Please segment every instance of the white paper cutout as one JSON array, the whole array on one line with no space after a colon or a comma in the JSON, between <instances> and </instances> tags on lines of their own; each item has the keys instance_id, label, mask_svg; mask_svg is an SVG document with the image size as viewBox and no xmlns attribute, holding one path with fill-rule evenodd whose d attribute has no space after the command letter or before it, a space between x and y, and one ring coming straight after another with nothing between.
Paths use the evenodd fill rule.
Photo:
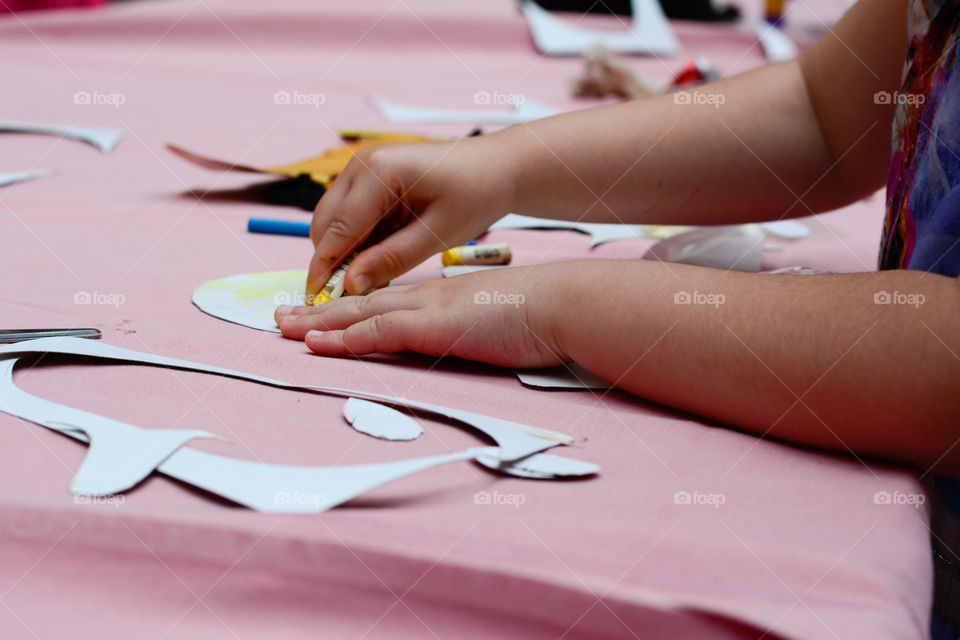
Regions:
<instances>
[{"instance_id":1,"label":"white paper cutout","mask_svg":"<svg viewBox=\"0 0 960 640\"><path fill-rule=\"evenodd\" d=\"M77 472L71 485L71 493L102 496L117 494L132 488L149 475L177 450L193 439L202 438L226 440L220 436L200 430L140 429L121 428L117 425L98 421L82 427L63 423L50 423L65 430L78 431L85 434L90 444L87 455Z\"/></svg>"},{"instance_id":2,"label":"white paper cutout","mask_svg":"<svg viewBox=\"0 0 960 640\"><path fill-rule=\"evenodd\" d=\"M539 218L510 213L499 220L489 227L488 231L508 229L560 229L573 230L590 235L592 239L591 248L606 242L618 240L633 239L647 237L649 225L636 225L595 223Z\"/></svg>"},{"instance_id":3,"label":"white paper cutout","mask_svg":"<svg viewBox=\"0 0 960 640\"><path fill-rule=\"evenodd\" d=\"M772 63L786 62L795 59L798 55L798 49L794 43L782 30L775 26L766 22L758 23L754 26L755 33L758 37L767 59Z\"/></svg>"},{"instance_id":4,"label":"white paper cutout","mask_svg":"<svg viewBox=\"0 0 960 640\"><path fill-rule=\"evenodd\" d=\"M411 106L398 103L375 97L370 101L384 119L394 122L431 123L477 123L500 124L518 124L558 114L557 110L538 102L529 99L517 104L511 109L478 109L466 110Z\"/></svg>"},{"instance_id":5,"label":"white paper cutout","mask_svg":"<svg viewBox=\"0 0 960 640\"><path fill-rule=\"evenodd\" d=\"M578 363L572 362L563 366L543 369L517 371L516 375L524 385L541 388L577 390L604 390L612 388L612 385L595 375Z\"/></svg>"},{"instance_id":6,"label":"white paper cutout","mask_svg":"<svg viewBox=\"0 0 960 640\"><path fill-rule=\"evenodd\" d=\"M305 304L306 270L286 270L235 275L206 282L193 291L192 301L201 311L223 320L257 329L279 333L274 317L275 308L280 305L296 306Z\"/></svg>"},{"instance_id":7,"label":"white paper cutout","mask_svg":"<svg viewBox=\"0 0 960 640\"><path fill-rule=\"evenodd\" d=\"M749 272L759 272L762 262L764 232L758 224L697 228L660 241L648 250L642 259L679 263L720 269Z\"/></svg>"},{"instance_id":8,"label":"white paper cutout","mask_svg":"<svg viewBox=\"0 0 960 640\"><path fill-rule=\"evenodd\" d=\"M546 479L578 477L597 474L600 470L599 465L548 454L535 454L526 458L508 463L504 463L495 457L480 455L475 456L475 461L493 470L503 472L520 477L539 479Z\"/></svg>"},{"instance_id":9,"label":"white paper cutout","mask_svg":"<svg viewBox=\"0 0 960 640\"><path fill-rule=\"evenodd\" d=\"M452 266L443 267L442 272L443 277L447 278L495 269L508 268L508 265L456 265Z\"/></svg>"},{"instance_id":10,"label":"white paper cutout","mask_svg":"<svg viewBox=\"0 0 960 640\"><path fill-rule=\"evenodd\" d=\"M633 18L629 29L616 31L594 30L579 28L555 17L531 0L525 0L522 9L535 44L538 50L545 55L562 56L580 55L599 45L614 53L635 53L673 56L682 49L660 5L657 0L633 0L632 5Z\"/></svg>"},{"instance_id":11,"label":"white paper cutout","mask_svg":"<svg viewBox=\"0 0 960 640\"><path fill-rule=\"evenodd\" d=\"M13 384L12 374L16 358L0 359L0 383L4 388L0 398L0 409L24 417L23 413L45 416L40 424L50 429L92 443L71 485L72 493L92 495L111 495L131 488L143 480L178 449L194 438L211 438L224 440L219 436L199 430L145 430L99 416L76 410L27 394ZM14 411L8 411L8 407L18 408Z\"/></svg>"},{"instance_id":12,"label":"white paper cutout","mask_svg":"<svg viewBox=\"0 0 960 640\"><path fill-rule=\"evenodd\" d=\"M75 338L44 338L36 340L0 345L0 353L54 353L87 356L157 365L217 374L293 390L313 391L346 398L357 397L435 414L463 423L484 433L494 439L500 448L500 459L510 460L517 459L559 444L573 444L573 438L561 433L448 407L373 393L332 387L290 384L279 380L218 367L126 349L105 343Z\"/></svg>"},{"instance_id":13,"label":"white paper cutout","mask_svg":"<svg viewBox=\"0 0 960 640\"><path fill-rule=\"evenodd\" d=\"M135 426L38 398L20 390L13 382L11 371L18 354L55 353L87 356L212 373L293 390L312 391L345 397L358 396L447 417L485 433L497 442L497 447L474 448L453 454L393 462L341 467L298 467L250 462L202 452L186 447L178 448L156 468L160 472L257 510L293 513L320 513L377 486L438 465L482 456L502 461L518 460L560 444L572 444L574 439L563 434L456 409L376 394L326 387L296 385L264 377L197 363L139 352L76 338L45 338L0 346L0 355L7 355L8 375L0 377L0 411L16 415L84 442L90 442L85 432L102 433L107 429L141 430Z\"/></svg>"},{"instance_id":14,"label":"white paper cutout","mask_svg":"<svg viewBox=\"0 0 960 640\"><path fill-rule=\"evenodd\" d=\"M10 184L21 181L38 178L51 175L53 171L49 169L35 169L33 170L29 170L16 172L4 173L0 174L0 186L4 186Z\"/></svg>"},{"instance_id":15,"label":"white paper cutout","mask_svg":"<svg viewBox=\"0 0 960 640\"><path fill-rule=\"evenodd\" d=\"M373 402L356 398L349 398L343 408L344 418L358 431L381 439L401 441L407 441L417 439L423 432L422 427L411 417L389 407Z\"/></svg>"},{"instance_id":16,"label":"white paper cutout","mask_svg":"<svg viewBox=\"0 0 960 640\"><path fill-rule=\"evenodd\" d=\"M110 153L125 136L124 131L116 129L104 128L84 127L64 125L22 122L12 121L0 121L0 131L41 134L58 136L70 138L89 143L97 147L105 154Z\"/></svg>"}]
</instances>

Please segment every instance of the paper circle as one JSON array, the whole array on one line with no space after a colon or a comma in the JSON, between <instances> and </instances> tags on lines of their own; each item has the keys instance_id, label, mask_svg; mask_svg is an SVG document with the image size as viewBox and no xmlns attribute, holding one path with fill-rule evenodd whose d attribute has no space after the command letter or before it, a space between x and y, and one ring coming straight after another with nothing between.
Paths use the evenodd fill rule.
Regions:
<instances>
[{"instance_id":1,"label":"paper circle","mask_svg":"<svg viewBox=\"0 0 960 640\"><path fill-rule=\"evenodd\" d=\"M274 320L274 311L278 305L296 306L305 304L306 270L284 270L245 274L240 274L206 282L193 291L192 301L202 311L212 316L234 323L265 331L280 332Z\"/></svg>"}]
</instances>

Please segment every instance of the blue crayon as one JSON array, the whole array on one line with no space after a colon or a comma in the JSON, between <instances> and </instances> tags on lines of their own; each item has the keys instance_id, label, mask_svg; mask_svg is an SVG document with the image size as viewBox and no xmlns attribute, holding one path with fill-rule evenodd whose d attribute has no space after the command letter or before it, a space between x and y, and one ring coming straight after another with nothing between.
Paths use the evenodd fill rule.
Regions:
<instances>
[{"instance_id":1,"label":"blue crayon","mask_svg":"<svg viewBox=\"0 0 960 640\"><path fill-rule=\"evenodd\" d=\"M248 222L248 232L296 236L305 237L309 237L310 233L310 223L304 222L254 218L250 218Z\"/></svg>"}]
</instances>

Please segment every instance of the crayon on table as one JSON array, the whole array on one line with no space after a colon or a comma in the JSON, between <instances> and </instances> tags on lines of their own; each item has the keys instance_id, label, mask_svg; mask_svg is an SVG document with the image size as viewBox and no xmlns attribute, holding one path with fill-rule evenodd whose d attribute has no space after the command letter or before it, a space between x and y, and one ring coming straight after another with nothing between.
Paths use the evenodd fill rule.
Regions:
<instances>
[{"instance_id":1,"label":"crayon on table","mask_svg":"<svg viewBox=\"0 0 960 640\"><path fill-rule=\"evenodd\" d=\"M254 218L250 218L248 222L248 232L271 234L307 237L310 235L310 223L305 222Z\"/></svg>"}]
</instances>

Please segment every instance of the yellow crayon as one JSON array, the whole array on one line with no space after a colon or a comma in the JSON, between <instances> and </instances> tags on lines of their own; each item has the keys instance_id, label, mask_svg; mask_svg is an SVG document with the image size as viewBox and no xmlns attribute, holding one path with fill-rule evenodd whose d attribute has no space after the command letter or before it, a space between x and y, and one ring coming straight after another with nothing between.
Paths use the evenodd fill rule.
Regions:
<instances>
[{"instance_id":1,"label":"yellow crayon","mask_svg":"<svg viewBox=\"0 0 960 640\"><path fill-rule=\"evenodd\" d=\"M339 298L343 295L345 286L345 275L352 261L356 254L353 254L338 267L333 273L319 293L315 297L313 301L314 306Z\"/></svg>"},{"instance_id":2,"label":"yellow crayon","mask_svg":"<svg viewBox=\"0 0 960 640\"><path fill-rule=\"evenodd\" d=\"M509 246L505 243L498 243L494 244L481 244L456 247L446 250L441 254L443 266L473 265L505 265L510 263L512 256Z\"/></svg>"}]
</instances>

